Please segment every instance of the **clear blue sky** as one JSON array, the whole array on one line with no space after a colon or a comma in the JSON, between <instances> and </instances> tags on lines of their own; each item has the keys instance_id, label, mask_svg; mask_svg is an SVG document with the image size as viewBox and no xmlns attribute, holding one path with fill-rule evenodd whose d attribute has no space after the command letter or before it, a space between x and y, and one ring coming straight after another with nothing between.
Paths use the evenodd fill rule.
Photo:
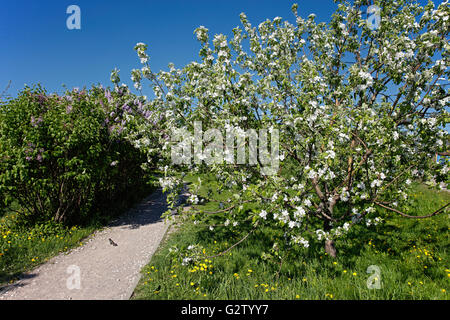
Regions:
<instances>
[{"instance_id":1,"label":"clear blue sky","mask_svg":"<svg viewBox=\"0 0 450 320\"><path fill-rule=\"evenodd\" d=\"M98 83L110 86L110 71L115 67L121 69L121 81L131 85L130 74L131 69L139 66L139 61L132 47L138 42L144 42L149 45L150 65L155 72L166 68L169 62L174 62L177 68L197 58L200 46L193 33L194 29L201 25L207 27L211 34L221 33L230 34L232 29L240 24L239 14L244 11L255 26L267 18L280 16L294 22L290 8L294 2L299 3L299 14L305 18L311 13L315 13L318 21L328 21L337 6L332 0L230 0L226 1L204 0L173 0L169 1L141 0L116 1L98 0L48 0L36 1L14 0L2 0L0 7L0 93L11 79L12 83L8 93L13 96L26 84L31 85L39 82L51 92L62 92L64 83L68 88L88 86ZM66 26L67 7L74 4L81 8L81 30L68 30Z\"/></svg>"}]
</instances>

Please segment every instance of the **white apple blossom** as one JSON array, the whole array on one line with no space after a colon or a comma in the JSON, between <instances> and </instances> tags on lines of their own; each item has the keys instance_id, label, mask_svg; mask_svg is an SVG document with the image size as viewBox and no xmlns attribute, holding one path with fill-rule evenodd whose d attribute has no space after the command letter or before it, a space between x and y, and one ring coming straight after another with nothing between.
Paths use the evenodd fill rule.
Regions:
<instances>
[{"instance_id":1,"label":"white apple blossom","mask_svg":"<svg viewBox=\"0 0 450 320\"><path fill-rule=\"evenodd\" d=\"M262 210L259 215L259 216L265 220L267 216L267 212L264 210Z\"/></svg>"},{"instance_id":2,"label":"white apple blossom","mask_svg":"<svg viewBox=\"0 0 450 320\"><path fill-rule=\"evenodd\" d=\"M201 42L200 59L178 69L173 66L154 75L147 64L146 44L136 44L137 57L146 63L131 74L136 85L146 79L150 80L156 96L144 103L152 113L150 119L137 120L137 133L131 138L139 147L155 150L158 161L171 167L160 181L164 189L180 193L180 179L174 179L180 172L207 173L217 177L217 190L232 188L238 190L216 216L229 229L231 223L239 231L250 225L257 229L261 224L282 230L293 243L308 247L311 241L326 241L328 250L335 239L345 236L352 224L364 221L367 227L380 222L378 206L395 214L409 204L407 191L414 180L432 177L437 186L445 187L448 182L448 159L443 164L430 161L435 154L447 151L448 132L443 127L448 122L450 102L445 81L449 78L448 37L450 26L448 4L442 4L433 9L417 6L409 2L386 1L381 12L381 29L376 32L367 28L358 12L361 1L340 3L340 8L328 24L318 25L313 14L303 19L295 12L295 26L278 17L253 27L245 14L240 14L241 26L234 29L231 37L216 34L210 44L209 30L202 26L195 30L196 37ZM278 158L283 164L273 175L262 175L258 168L264 165L259 158L238 165L223 163L206 164L207 157L201 152L194 152L199 161L178 165L170 162L171 141L168 137L172 129L186 128L186 137L194 134L193 123L202 118L203 130L212 129L225 132L235 126L241 136L248 128L256 130L265 129L270 137L276 129L280 131ZM153 135L149 143L143 143L142 132ZM116 71L111 76L117 87L120 80ZM233 148L227 151L225 160L235 156ZM261 208L250 212L246 208L247 203ZM241 143L250 150L251 145L247 136ZM208 219L209 215L199 212L195 219ZM273 212L273 219L267 219L267 212Z\"/></svg>"}]
</instances>

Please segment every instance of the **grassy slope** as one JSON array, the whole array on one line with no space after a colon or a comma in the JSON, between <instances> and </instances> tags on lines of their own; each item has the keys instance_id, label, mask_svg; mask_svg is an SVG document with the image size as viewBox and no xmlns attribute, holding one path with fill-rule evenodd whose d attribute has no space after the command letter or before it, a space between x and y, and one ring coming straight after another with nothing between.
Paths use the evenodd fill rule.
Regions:
<instances>
[{"instance_id":1,"label":"grassy slope","mask_svg":"<svg viewBox=\"0 0 450 320\"><path fill-rule=\"evenodd\" d=\"M227 248L243 236L230 231L217 233L210 232L206 226L195 225L191 222L185 222L169 237L143 270L143 276L135 292L134 299L448 299L448 295L450 279L448 223L448 213L423 220L411 220L392 215L383 225L370 229L354 230L354 234L337 242L339 252L337 260L326 255L321 247L311 247L309 251L300 251L285 258L278 276L279 264L261 259L261 252L270 250L271 238L279 236L275 232L265 229L255 233L225 256L205 260L195 266L187 267L181 266L178 260L170 257L169 248L175 245L179 248L198 243L207 248L204 256L213 255ZM431 191L421 184L414 187L413 197L417 200L411 211L418 215L427 213L450 201L450 193ZM381 271L381 289L367 289L367 279L372 275L366 272L370 265L377 265ZM216 207L211 202L204 206L210 210ZM217 199L226 199L227 194L215 195ZM160 286L160 290L154 291Z\"/></svg>"}]
</instances>

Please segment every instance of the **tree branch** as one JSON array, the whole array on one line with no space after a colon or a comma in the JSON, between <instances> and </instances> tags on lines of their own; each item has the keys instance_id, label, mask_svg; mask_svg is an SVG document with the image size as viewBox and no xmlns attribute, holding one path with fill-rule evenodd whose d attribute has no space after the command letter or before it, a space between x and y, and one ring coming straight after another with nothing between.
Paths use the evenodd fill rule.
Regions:
<instances>
[{"instance_id":1,"label":"tree branch","mask_svg":"<svg viewBox=\"0 0 450 320\"><path fill-rule=\"evenodd\" d=\"M440 213L448 206L450 205L450 202L449 202L445 205L439 209L432 213L424 216L412 216L404 213L398 210L387 206L379 202L375 201L374 202L374 203L386 209L394 212L399 214L404 217L409 218L422 219L431 217L436 215Z\"/></svg>"}]
</instances>

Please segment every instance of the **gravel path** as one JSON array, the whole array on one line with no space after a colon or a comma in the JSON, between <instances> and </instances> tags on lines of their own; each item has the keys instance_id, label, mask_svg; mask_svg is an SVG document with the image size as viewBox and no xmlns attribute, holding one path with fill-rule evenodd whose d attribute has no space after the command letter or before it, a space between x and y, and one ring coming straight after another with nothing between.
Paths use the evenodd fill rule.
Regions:
<instances>
[{"instance_id":1,"label":"gravel path","mask_svg":"<svg viewBox=\"0 0 450 320\"><path fill-rule=\"evenodd\" d=\"M106 228L95 233L86 240L84 245L50 259L48 262L27 273L18 281L0 289L0 299L65 299L129 299L140 278L140 269L147 264L167 231L168 224L159 218L167 208L164 195L158 190L126 214L111 224Z\"/></svg>"}]
</instances>

